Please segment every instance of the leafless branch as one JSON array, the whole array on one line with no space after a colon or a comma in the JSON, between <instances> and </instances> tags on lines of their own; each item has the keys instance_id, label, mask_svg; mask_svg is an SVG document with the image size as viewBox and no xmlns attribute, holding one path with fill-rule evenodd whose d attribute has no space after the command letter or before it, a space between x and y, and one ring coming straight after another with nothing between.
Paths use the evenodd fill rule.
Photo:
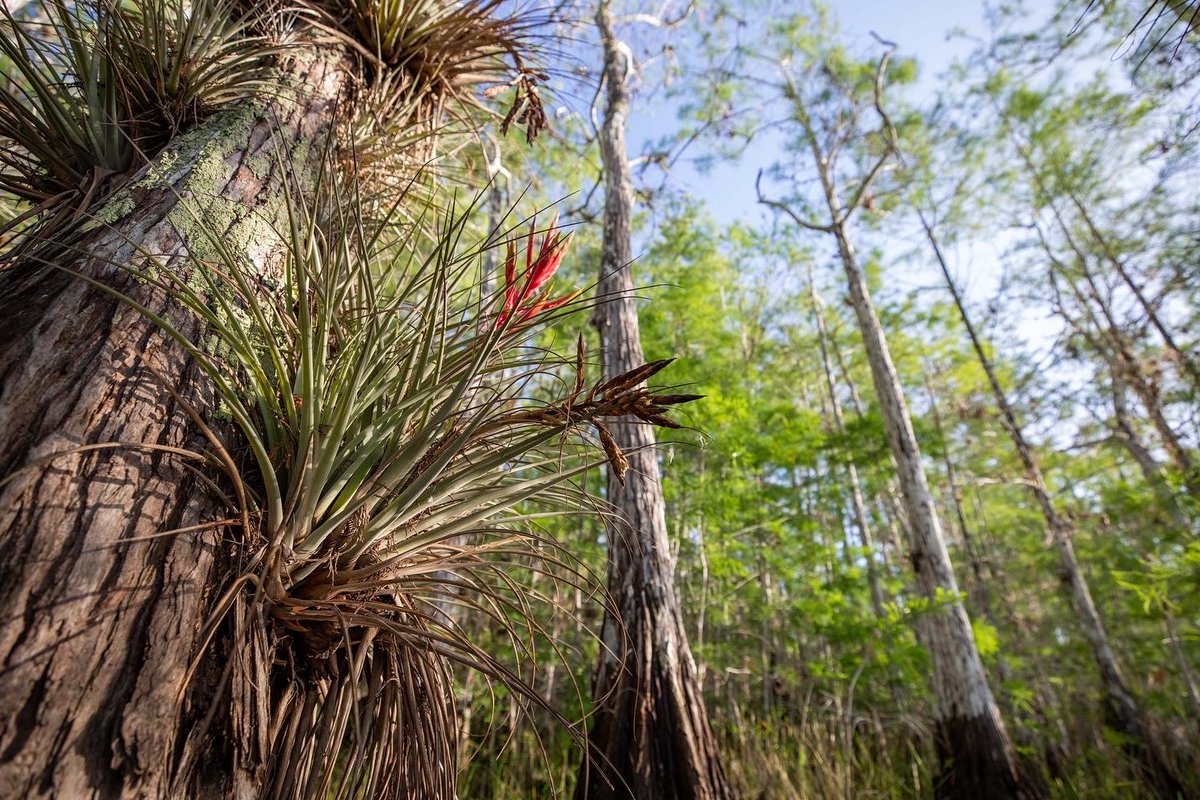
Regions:
<instances>
[{"instance_id":1,"label":"leafless branch","mask_svg":"<svg viewBox=\"0 0 1200 800\"><path fill-rule=\"evenodd\" d=\"M787 215L800 226L810 230L831 234L834 230L832 225L824 225L812 222L803 218L787 204L781 201L768 198L763 195L761 188L762 169L757 174L755 185L758 202Z\"/></svg>"},{"instance_id":2,"label":"leafless branch","mask_svg":"<svg viewBox=\"0 0 1200 800\"><path fill-rule=\"evenodd\" d=\"M876 34L872 33L876 40L888 47L879 62L876 72L874 86L874 106L881 120L885 144L884 150L857 188L846 208L844 214L846 220L862 205L873 183L893 159L899 151L898 135L894 124L884 105L884 81L887 67L896 48L895 44L882 39Z\"/></svg>"},{"instance_id":3,"label":"leafless branch","mask_svg":"<svg viewBox=\"0 0 1200 800\"><path fill-rule=\"evenodd\" d=\"M696 8L697 0L691 0L676 17L672 18L665 17L670 2L665 2L661 5L656 14L636 13L625 16L618 19L618 23L638 23L661 29L671 29L677 27L685 21Z\"/></svg>"}]
</instances>

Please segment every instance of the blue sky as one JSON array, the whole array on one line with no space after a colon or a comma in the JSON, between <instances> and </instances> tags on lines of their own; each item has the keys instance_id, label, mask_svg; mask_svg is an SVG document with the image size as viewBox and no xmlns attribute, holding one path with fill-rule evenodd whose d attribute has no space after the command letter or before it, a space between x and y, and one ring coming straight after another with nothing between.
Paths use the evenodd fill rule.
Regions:
<instances>
[{"instance_id":1,"label":"blue sky","mask_svg":"<svg viewBox=\"0 0 1200 800\"><path fill-rule=\"evenodd\" d=\"M920 68L918 83L907 92L907 99L920 103L936 99L942 76L955 60L970 54L976 40L987 37L984 3L947 0L899 0L891 3L878 0L839 0L831 5L847 46L868 53L873 46L872 32L898 45L898 55L916 57ZM754 184L756 173L778 159L780 142L762 136L753 143L739 163L720 162L710 171L700 173L686 156L672 168L670 184L703 203L712 219L724 224L740 220L753 224L768 222L771 213L757 202ZM962 242L948 252L959 283L973 304L985 304L995 292L1002 273L999 256L1005 241ZM627 133L631 157L639 156L646 143L660 140L679 129L675 106L658 96L635 97ZM926 297L945 292L944 283L931 259L916 257L898 264L893 258L888 281L890 291L905 293L916 290L930 290ZM1059 327L1046 310L1029 308L1017 322L1017 336L1035 350L1043 350ZM1025 0L1030 19L1048 19L1061 0ZM908 241L892 240L888 245L893 254L924 252L923 239ZM635 43L649 31L632 24L620 32ZM576 112L585 114L590 95L571 104ZM652 167L647 178L654 185L662 176ZM699 143L688 157L703 155L704 145ZM629 10L641 9L646 4L634 1L627 4ZM646 245L635 241L635 252ZM686 46L686 41L676 41L678 47Z\"/></svg>"},{"instance_id":2,"label":"blue sky","mask_svg":"<svg viewBox=\"0 0 1200 800\"><path fill-rule=\"evenodd\" d=\"M881 0L840 0L832 6L849 44L870 47L872 31L898 45L900 55L917 57L920 67L920 78L911 99L920 100L935 97L939 86L938 76L956 59L969 53L972 44L961 37L950 37L950 32L958 29L977 36L984 31L983 3L944 0L885 2ZM757 204L753 183L758 169L774 162L777 143L766 138L754 145L742 163L720 165L702 175L682 159L673 171L672 183L704 202L710 214L719 221L750 220L763 217L767 211ZM629 132L631 155L637 155L645 142L655 140L679 127L674 107L666 104L652 105L635 102ZM1053 3L1040 0L1036 4L1049 13Z\"/></svg>"}]
</instances>

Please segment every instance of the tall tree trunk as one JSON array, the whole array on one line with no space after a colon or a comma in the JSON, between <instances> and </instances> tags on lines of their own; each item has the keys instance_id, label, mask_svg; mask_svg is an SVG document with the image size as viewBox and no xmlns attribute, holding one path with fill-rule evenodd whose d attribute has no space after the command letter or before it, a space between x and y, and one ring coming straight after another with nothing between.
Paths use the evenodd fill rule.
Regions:
<instances>
[{"instance_id":1,"label":"tall tree trunk","mask_svg":"<svg viewBox=\"0 0 1200 800\"><path fill-rule=\"evenodd\" d=\"M994 612L988 583L983 574L983 562L979 554L963 505L963 495L954 461L950 454L947 437L938 403L932 375L926 374L926 385L932 420L942 442L941 453L943 465L945 469L951 503L970 567L975 600L981 613L993 627L1000 629L1001 625ZM1007 681L1011 673L1004 658L997 659L997 672L1002 682Z\"/></svg>"},{"instance_id":2,"label":"tall tree trunk","mask_svg":"<svg viewBox=\"0 0 1200 800\"><path fill-rule=\"evenodd\" d=\"M593 754L585 761L575 797L602 800L609 798L719 800L731 797L706 714L672 580L672 568L654 434L650 426L626 418L613 425L613 437L630 462L624 482L609 472L608 497L616 512L609 529L608 588L621 617L606 614L602 651L592 692L597 706L590 737ZM608 0L601 0L594 17L603 43L606 102L600 140L606 188L602 252L597 295L601 300L592 319L600 334L603 376L607 380L644 364L630 262L633 191L624 132L630 103L627 81L630 66L615 33Z\"/></svg>"},{"instance_id":3,"label":"tall tree trunk","mask_svg":"<svg viewBox=\"0 0 1200 800\"><path fill-rule=\"evenodd\" d=\"M240 249L265 276L278 264L278 242L271 225L286 226L278 153L305 154L288 171L301 177L315 166L346 76L338 60L297 47L287 77L293 91L212 117L176 143L96 213L112 226L97 226L69 247L42 254L63 270L32 258L0 272L0 477L0 606L6 610L0 637L0 784L5 797L109 798L128 797L257 797L266 754L253 710L212 701L226 677L224 655L209 648L200 631L236 550L237 521L199 477L203 464L171 449L204 447L180 400L204 412L214 409L214 400L190 358L140 313L69 273L74 272L126 292L198 341L201 326L157 291L114 266L154 262L185 281L209 243L192 222L197 215L223 227L225 242ZM185 680L196 659L200 666L191 685Z\"/></svg>"},{"instance_id":4,"label":"tall tree trunk","mask_svg":"<svg viewBox=\"0 0 1200 800\"><path fill-rule=\"evenodd\" d=\"M986 376L1002 421L1021 462L1029 486L1046 522L1048 532L1058 551L1062 579L1069 589L1072 608L1097 667L1104 694L1105 716L1113 728L1129 738L1131 749L1144 770L1143 776L1160 797L1173 799L1182 787L1159 754L1150 736L1143 713L1125 681L1114 651L1079 564L1073 547L1074 525L1068 517L1059 513L1050 496L1038 460L1017 419L1015 410L1001 385L994 366L981 341L942 252L937 236L922 212L917 212L978 361Z\"/></svg>"},{"instance_id":5,"label":"tall tree trunk","mask_svg":"<svg viewBox=\"0 0 1200 800\"><path fill-rule=\"evenodd\" d=\"M936 700L934 719L940 778L936 791L938 798L976 798L980 800L1038 797L1041 793L1018 769L1015 752L986 677L965 608L959 599L959 591L926 475L904 394L863 274L844 225L831 181L825 180L826 196L834 222L832 226L849 289L849 296L861 330L889 444L895 459L903 502L908 518L909 556L921 597L936 605L920 617L919 635L933 662L933 687Z\"/></svg>"}]
</instances>

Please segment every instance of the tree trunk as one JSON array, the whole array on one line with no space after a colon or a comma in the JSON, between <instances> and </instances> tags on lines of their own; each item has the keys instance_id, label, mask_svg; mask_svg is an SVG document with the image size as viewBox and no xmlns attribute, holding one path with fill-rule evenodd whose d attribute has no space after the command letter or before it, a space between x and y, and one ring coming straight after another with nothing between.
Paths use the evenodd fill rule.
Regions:
<instances>
[{"instance_id":1,"label":"tree trunk","mask_svg":"<svg viewBox=\"0 0 1200 800\"><path fill-rule=\"evenodd\" d=\"M1061 577L1069 589L1072 608L1097 667L1104 695L1105 717L1111 726L1130 740L1129 747L1143 771L1149 786L1163 798L1173 798L1182 787L1160 756L1151 738L1142 712L1124 678L1073 548L1074 526L1069 518L1059 513L1050 497L1040 466L1001 384L991 359L987 354L967 311L961 294L951 274L935 233L923 214L919 213L921 222L974 351L987 379L1003 425L1013 444L1024 469L1026 480L1044 517L1049 535L1059 553Z\"/></svg>"},{"instance_id":2,"label":"tree trunk","mask_svg":"<svg viewBox=\"0 0 1200 800\"><path fill-rule=\"evenodd\" d=\"M605 614L603 646L592 693L597 707L590 735L591 750L577 784L576 797L597 800L624 798L664 800L724 800L731 796L709 726L672 581L672 570L655 438L651 426L626 419L613 424L613 437L630 462L623 484L610 470L607 497L616 510L609 528L608 587L620 617ZM625 138L629 99L626 81L628 69L607 2L601 0L595 17L604 48L604 73L607 95L600 141L606 187L600 279L596 292L601 301L592 320L600 333L603 375L606 380L639 366L644 362L630 266L633 194Z\"/></svg>"},{"instance_id":3,"label":"tree trunk","mask_svg":"<svg viewBox=\"0 0 1200 800\"><path fill-rule=\"evenodd\" d=\"M0 476L0 605L6 610L0 637L0 781L5 797L258 797L265 753L256 749L264 734L253 728L253 713L213 701L228 676L223 657L200 632L236 552L238 520L206 487L202 462L166 448L205 448L177 396L204 413L215 408L213 395L186 353L137 311L72 275L72 271L128 293L199 342L201 326L159 292L112 265L143 265L151 259L185 281L210 244L192 221L201 215L267 275L280 252L272 225L285 225L279 152L299 159L287 172L302 177L306 166L314 168L346 77L338 61L298 48L286 74L290 91L216 115L176 142L96 212L100 221L74 243L0 272ZM199 665L194 682L186 682L193 661Z\"/></svg>"},{"instance_id":4,"label":"tree trunk","mask_svg":"<svg viewBox=\"0 0 1200 800\"><path fill-rule=\"evenodd\" d=\"M862 272L838 211L836 197L828 197L835 224L833 228L849 287L849 294L862 334L882 414L888 442L896 461L902 498L908 516L909 555L921 597L936 606L920 616L919 634L933 664L933 687L936 700L934 723L940 775L936 791L937 798L972 798L980 800L1040 797L1037 787L1019 773L1014 750L985 675L966 610L962 604L902 388Z\"/></svg>"},{"instance_id":5,"label":"tree trunk","mask_svg":"<svg viewBox=\"0 0 1200 800\"><path fill-rule=\"evenodd\" d=\"M1001 622L994 613L989 586L983 572L983 561L979 554L963 505L963 495L954 461L950 454L947 437L937 400L933 377L926 374L926 387L930 405L931 418L942 442L941 453L952 507L968 560L974 589L974 598L980 612L989 624L998 630L1002 629ZM1011 675L1006 659L1002 655L997 658L997 673L1002 683L1008 681ZM1006 710L1011 709L1011 704L1006 704Z\"/></svg>"},{"instance_id":6,"label":"tree trunk","mask_svg":"<svg viewBox=\"0 0 1200 800\"><path fill-rule=\"evenodd\" d=\"M1100 248L1102 253L1134 296L1146 315L1146 319L1159 335L1179 369L1186 375L1194 391L1200 391L1200 369L1188 349L1180 346L1171 332L1164 323L1155 305L1146 296L1144 288L1138 284L1130 272L1128 267L1116 252L1106 236L1101 232L1083 203L1074 192L1068 190L1069 198L1079 214L1091 236Z\"/></svg>"}]
</instances>

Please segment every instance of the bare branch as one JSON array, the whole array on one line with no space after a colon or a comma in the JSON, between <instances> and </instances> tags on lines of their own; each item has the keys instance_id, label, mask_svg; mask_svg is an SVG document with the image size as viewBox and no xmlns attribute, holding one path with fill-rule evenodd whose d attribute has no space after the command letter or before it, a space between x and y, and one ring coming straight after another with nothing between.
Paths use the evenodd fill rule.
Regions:
<instances>
[{"instance_id":1,"label":"bare branch","mask_svg":"<svg viewBox=\"0 0 1200 800\"><path fill-rule=\"evenodd\" d=\"M758 202L773 209L784 213L800 226L810 230L826 233L834 233L833 225L824 225L812 222L803 218L787 204L779 200L770 199L764 196L761 189L762 170L760 169L757 175L755 185Z\"/></svg>"},{"instance_id":2,"label":"bare branch","mask_svg":"<svg viewBox=\"0 0 1200 800\"><path fill-rule=\"evenodd\" d=\"M885 144L884 151L869 171L854 193L844 211L844 219L848 219L864 202L872 185L879 176L899 152L898 135L894 124L884 105L884 80L887 67L896 48L895 44L882 39L877 34L871 33L879 42L889 47L880 59L876 72L874 86L874 106L881 120Z\"/></svg>"},{"instance_id":3,"label":"bare branch","mask_svg":"<svg viewBox=\"0 0 1200 800\"><path fill-rule=\"evenodd\" d=\"M679 26L689 17L696 8L697 0L691 0L675 18L669 18L665 16L669 3L663 3L658 10L657 14L650 14L642 12L631 14L620 18L616 21L621 24L626 23L638 23L661 29L671 29Z\"/></svg>"}]
</instances>

